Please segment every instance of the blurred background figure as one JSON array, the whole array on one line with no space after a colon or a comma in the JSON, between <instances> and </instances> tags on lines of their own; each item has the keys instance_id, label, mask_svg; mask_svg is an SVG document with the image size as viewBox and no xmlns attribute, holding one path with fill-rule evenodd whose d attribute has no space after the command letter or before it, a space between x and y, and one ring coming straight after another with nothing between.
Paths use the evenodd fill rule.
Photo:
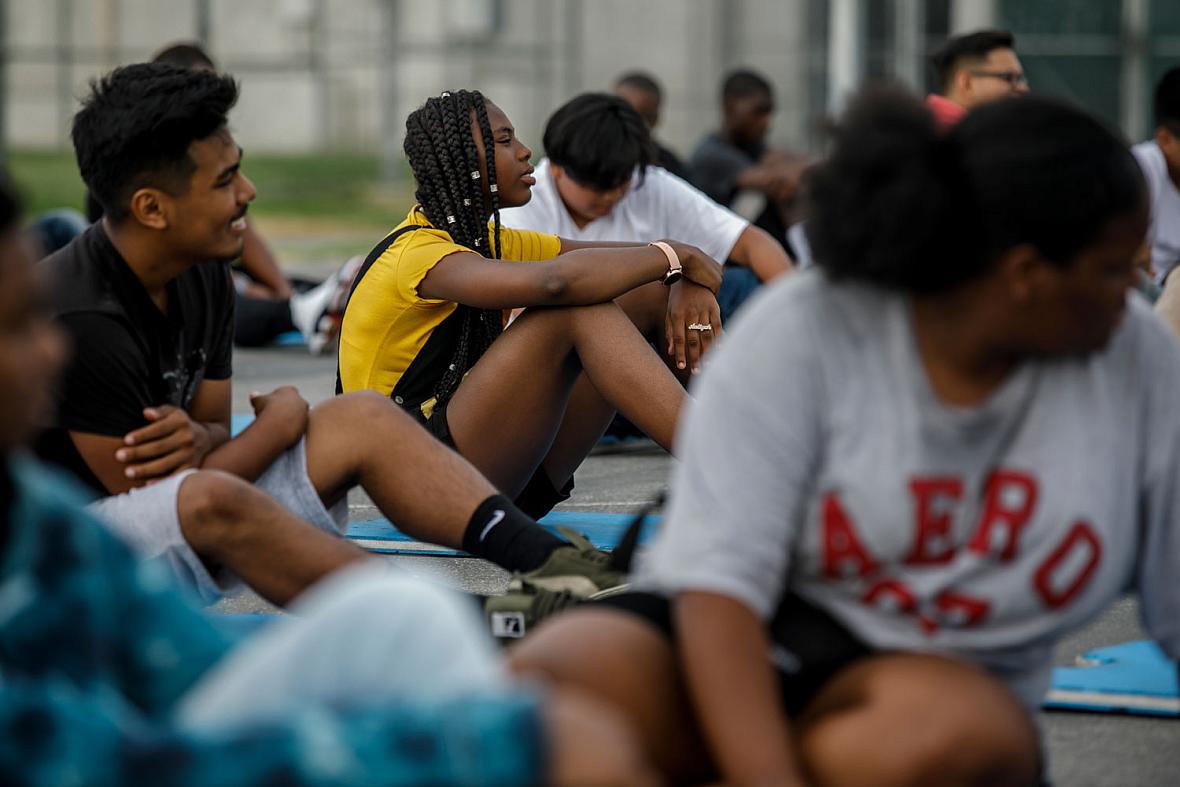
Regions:
<instances>
[{"instance_id":1,"label":"blurred background figure","mask_svg":"<svg viewBox=\"0 0 1180 787\"><path fill-rule=\"evenodd\" d=\"M692 176L688 167L675 152L654 138L654 131L659 123L663 94L661 86L649 73L638 71L633 71L620 76L614 84L614 93L633 107L652 132L652 139L658 152L657 165L692 184Z\"/></svg>"},{"instance_id":2,"label":"blurred background figure","mask_svg":"<svg viewBox=\"0 0 1180 787\"><path fill-rule=\"evenodd\" d=\"M927 104L943 127L954 125L972 108L997 99L1028 92L1029 84L1020 61L1015 52L1014 36L1007 30L980 30L950 39L930 58L940 92L927 96Z\"/></svg>"},{"instance_id":3,"label":"blurred background figure","mask_svg":"<svg viewBox=\"0 0 1180 787\"><path fill-rule=\"evenodd\" d=\"M800 176L808 162L807 158L770 148L767 143L771 117L775 109L773 88L768 80L753 70L737 70L725 77L721 92L722 123L719 130L709 134L699 143L690 160L696 183L710 197L752 221L781 243L786 243L786 230L793 220L794 200Z\"/></svg>"}]
</instances>

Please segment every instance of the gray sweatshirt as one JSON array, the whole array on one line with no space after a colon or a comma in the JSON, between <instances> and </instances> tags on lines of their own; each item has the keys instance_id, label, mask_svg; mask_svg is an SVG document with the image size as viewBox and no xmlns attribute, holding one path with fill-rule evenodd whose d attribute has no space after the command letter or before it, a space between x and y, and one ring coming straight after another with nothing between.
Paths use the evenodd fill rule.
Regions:
<instances>
[{"instance_id":1,"label":"gray sweatshirt","mask_svg":"<svg viewBox=\"0 0 1180 787\"><path fill-rule=\"evenodd\" d=\"M863 285L833 283L819 270L808 270L774 284L749 305L708 361L677 439L680 456L666 525L640 567L636 585L671 592L683 589L710 591L738 599L766 620L789 589L823 608L872 647L953 654L980 665L1002 678L1031 706L1038 703L1046 687L1053 643L1088 621L1124 590L1139 589L1145 625L1172 658L1180 656L1180 375L1180 348L1137 295L1130 295L1126 317L1103 352L1025 362L981 406L949 407L934 396L918 356L906 297Z\"/></svg>"}]
</instances>

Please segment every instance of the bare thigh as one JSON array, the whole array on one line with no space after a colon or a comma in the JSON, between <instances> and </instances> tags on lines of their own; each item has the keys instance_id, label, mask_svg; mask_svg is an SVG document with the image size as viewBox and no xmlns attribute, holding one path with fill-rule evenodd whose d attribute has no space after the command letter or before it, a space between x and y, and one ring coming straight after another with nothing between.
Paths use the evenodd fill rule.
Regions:
<instances>
[{"instance_id":1,"label":"bare thigh","mask_svg":"<svg viewBox=\"0 0 1180 787\"><path fill-rule=\"evenodd\" d=\"M935 786L1035 785L1039 759L1038 736L1026 711L1001 683L973 667L936 656L892 654L866 658L842 670L822 688L793 724L794 744L812 785ZM510 652L510 666L519 672L544 675L557 683L583 689L616 706L632 721L650 755L672 783L696 783L715 777L688 699L672 644L662 632L635 616L619 610L580 608L543 625Z\"/></svg>"},{"instance_id":2,"label":"bare thigh","mask_svg":"<svg viewBox=\"0 0 1180 787\"><path fill-rule=\"evenodd\" d=\"M878 655L856 662L840 672L820 690L795 724L796 744L814 785L883 786L898 785L952 787L981 785L1027 787L1036 783L1040 760L1038 736L1029 713L999 680L970 665L939 656L901 653Z\"/></svg>"},{"instance_id":3,"label":"bare thigh","mask_svg":"<svg viewBox=\"0 0 1180 787\"><path fill-rule=\"evenodd\" d=\"M672 784L698 783L711 778L711 768L689 704L671 642L662 632L631 613L609 608L586 606L568 612L545 623L509 651L509 667L519 673L547 678L557 684L582 689L617 707L631 722L651 758Z\"/></svg>"}]
</instances>

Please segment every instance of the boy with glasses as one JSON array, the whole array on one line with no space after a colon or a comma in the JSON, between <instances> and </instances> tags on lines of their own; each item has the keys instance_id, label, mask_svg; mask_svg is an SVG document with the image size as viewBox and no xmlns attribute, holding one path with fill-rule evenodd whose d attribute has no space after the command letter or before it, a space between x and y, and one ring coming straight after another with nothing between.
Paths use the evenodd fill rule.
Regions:
<instances>
[{"instance_id":1,"label":"boy with glasses","mask_svg":"<svg viewBox=\"0 0 1180 787\"><path fill-rule=\"evenodd\" d=\"M1008 96L1028 92L1029 85L1021 63L1014 50L1014 36L1007 30L981 30L949 39L930 59L942 94L928 95L927 105L934 113L940 125L945 127L953 125L974 107Z\"/></svg>"}]
</instances>

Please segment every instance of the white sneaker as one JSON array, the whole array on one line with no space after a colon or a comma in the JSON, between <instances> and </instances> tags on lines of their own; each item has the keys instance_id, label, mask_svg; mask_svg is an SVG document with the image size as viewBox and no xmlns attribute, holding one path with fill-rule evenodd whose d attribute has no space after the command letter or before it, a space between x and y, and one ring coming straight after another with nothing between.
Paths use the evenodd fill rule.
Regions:
<instances>
[{"instance_id":1,"label":"white sneaker","mask_svg":"<svg viewBox=\"0 0 1180 787\"><path fill-rule=\"evenodd\" d=\"M355 256L344 263L334 274L311 290L294 296L289 300L293 324L305 336L310 354L319 355L329 351L340 329L345 304L354 278L363 263L364 257Z\"/></svg>"}]
</instances>

